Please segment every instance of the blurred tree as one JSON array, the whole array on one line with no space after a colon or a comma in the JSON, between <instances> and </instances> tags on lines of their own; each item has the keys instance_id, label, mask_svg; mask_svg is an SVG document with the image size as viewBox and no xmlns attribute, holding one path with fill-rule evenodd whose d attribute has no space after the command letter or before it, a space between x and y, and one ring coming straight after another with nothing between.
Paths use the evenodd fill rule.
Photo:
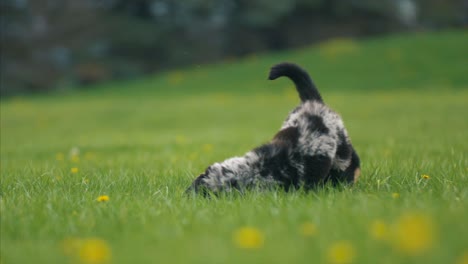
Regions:
<instances>
[{"instance_id":1,"label":"blurred tree","mask_svg":"<svg viewBox=\"0 0 468 264\"><path fill-rule=\"evenodd\" d=\"M429 28L438 28L459 26L467 23L466 19L468 15L468 1L464 0L414 0L417 6L420 16L418 23L422 26Z\"/></svg>"},{"instance_id":2,"label":"blurred tree","mask_svg":"<svg viewBox=\"0 0 468 264\"><path fill-rule=\"evenodd\" d=\"M69 0L54 1L42 0L29 1L21 0L4 0L2 4L2 27L1 49L2 54L1 79L1 93L5 94L22 91L35 91L54 88L63 80L67 73L73 66L72 52L83 47L91 37L98 35L101 28L98 22L100 18L97 9L84 2Z\"/></svg>"},{"instance_id":3,"label":"blurred tree","mask_svg":"<svg viewBox=\"0 0 468 264\"><path fill-rule=\"evenodd\" d=\"M257 0L189 0L182 1L168 0L80 0L2 0L0 4L1 10L1 40L0 91L2 95L23 92L58 89L76 84L88 84L115 78L131 78L139 75L190 64L211 62L229 56L239 56L258 51L284 49L303 45L331 37L359 37L404 30L418 30L444 27L462 26L468 22L467 5L463 0L351 0L347 1L331 0L287 0L279 1Z\"/></svg>"}]
</instances>

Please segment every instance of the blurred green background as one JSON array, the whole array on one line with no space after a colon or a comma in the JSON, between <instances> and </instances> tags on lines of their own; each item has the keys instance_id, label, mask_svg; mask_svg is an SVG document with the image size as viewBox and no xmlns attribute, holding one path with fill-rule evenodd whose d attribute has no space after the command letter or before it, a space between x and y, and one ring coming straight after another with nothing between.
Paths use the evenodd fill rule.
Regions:
<instances>
[{"instance_id":1,"label":"blurred green background","mask_svg":"<svg viewBox=\"0 0 468 264\"><path fill-rule=\"evenodd\" d=\"M0 263L299 263L468 263L468 143L467 139L468 123L468 41L466 1L432 0L332 1L318 0L252 1L86 0L0 0L1 12L0 195ZM362 160L362 178L352 187L326 188L307 193L274 191L227 195L214 199L190 199L182 193L209 164L240 155L270 139L299 100L292 83L284 78L274 81L267 81L269 67L281 61L296 62L308 70L327 104L341 114L356 149ZM253 234L259 242L245 248ZM238 233L243 230L251 230L242 236L239 244Z\"/></svg>"},{"instance_id":2,"label":"blurred green background","mask_svg":"<svg viewBox=\"0 0 468 264\"><path fill-rule=\"evenodd\" d=\"M133 79L141 76L192 65L202 66L211 63L256 54L260 52L284 50L305 46L328 39L339 38L363 38L398 32L417 32L466 27L468 21L466 0L384 0L380 1L360 0L347 1L325 0L289 0L277 1L255 0L195 0L185 1L163 0L82 0L1 0L1 96L9 95L87 87L91 84L112 80Z\"/></svg>"}]
</instances>

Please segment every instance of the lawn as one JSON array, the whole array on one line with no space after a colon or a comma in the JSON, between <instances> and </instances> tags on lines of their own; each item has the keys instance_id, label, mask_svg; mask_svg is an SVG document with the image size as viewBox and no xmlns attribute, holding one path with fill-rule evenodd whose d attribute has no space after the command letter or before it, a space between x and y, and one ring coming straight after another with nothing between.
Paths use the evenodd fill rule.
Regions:
<instances>
[{"instance_id":1,"label":"lawn","mask_svg":"<svg viewBox=\"0 0 468 264\"><path fill-rule=\"evenodd\" d=\"M200 65L143 79L95 86L83 91L71 90L51 95L4 98L1 102L1 177L0 202L1 246L0 263L354 263L468 263L468 82L466 48L468 44L468 32L455 31L429 34L403 35L358 41L338 39L298 50L271 54L259 54L214 65ZM342 115L354 145L362 160L362 177L353 187L326 188L307 193L274 191L227 195L214 199L192 198L182 195L192 180L210 164L246 152L273 137L288 112L300 101L292 85L288 80L266 81L268 68L273 64L284 60L298 62L309 70L327 103Z\"/></svg>"}]
</instances>

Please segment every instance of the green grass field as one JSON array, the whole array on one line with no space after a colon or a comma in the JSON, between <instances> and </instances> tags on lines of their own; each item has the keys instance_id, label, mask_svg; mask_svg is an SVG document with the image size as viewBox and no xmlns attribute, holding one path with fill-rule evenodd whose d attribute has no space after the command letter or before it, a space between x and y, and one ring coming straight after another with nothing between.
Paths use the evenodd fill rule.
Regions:
<instances>
[{"instance_id":1,"label":"green grass field","mask_svg":"<svg viewBox=\"0 0 468 264\"><path fill-rule=\"evenodd\" d=\"M1 248L0 263L352 263L468 263L468 56L468 33L459 31L389 37L364 41L336 40L295 51L253 56L240 60L170 72L141 80L106 84L83 91L70 91L52 95L8 98L1 101L1 181L0 198ZM299 101L291 83L285 79L272 82L266 80L269 66L280 61L295 61L309 70L327 103L342 115L354 144L362 160L362 175L355 187L327 188L308 193L274 191L222 196L216 199L188 198L182 194L193 179L211 163L244 153L272 138L287 114ZM101 195L108 195L109 201L96 201Z\"/></svg>"}]
</instances>

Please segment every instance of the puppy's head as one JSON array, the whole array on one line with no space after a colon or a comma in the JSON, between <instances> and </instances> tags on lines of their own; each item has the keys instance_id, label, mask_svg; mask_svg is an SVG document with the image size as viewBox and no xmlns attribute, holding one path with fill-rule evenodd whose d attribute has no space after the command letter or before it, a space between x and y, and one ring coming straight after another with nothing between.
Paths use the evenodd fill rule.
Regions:
<instances>
[{"instance_id":1,"label":"puppy's head","mask_svg":"<svg viewBox=\"0 0 468 264\"><path fill-rule=\"evenodd\" d=\"M186 190L186 193L194 193L203 194L204 196L208 195L209 192L215 192L216 190L216 186L215 182L211 182L215 179L217 179L221 171L215 163L214 165L210 166L206 169L204 173L200 174L193 182L191 186Z\"/></svg>"},{"instance_id":2,"label":"puppy's head","mask_svg":"<svg viewBox=\"0 0 468 264\"><path fill-rule=\"evenodd\" d=\"M205 173L200 174L192 183L190 187L184 192L187 194L194 194L201 193L205 195L207 194L208 190L206 186L204 181L207 177L206 171Z\"/></svg>"}]
</instances>

